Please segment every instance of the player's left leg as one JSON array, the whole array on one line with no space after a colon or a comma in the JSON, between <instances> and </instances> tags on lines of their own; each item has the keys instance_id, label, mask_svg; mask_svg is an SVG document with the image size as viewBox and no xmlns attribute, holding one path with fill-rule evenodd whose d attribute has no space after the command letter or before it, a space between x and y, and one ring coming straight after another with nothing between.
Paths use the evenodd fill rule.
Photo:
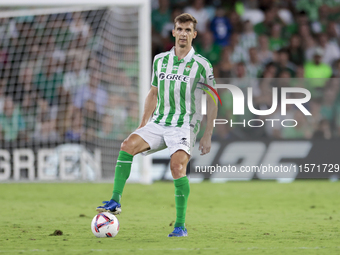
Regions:
<instances>
[{"instance_id":1,"label":"player's left leg","mask_svg":"<svg viewBox=\"0 0 340 255\"><path fill-rule=\"evenodd\" d=\"M187 164L190 158L190 156L183 150L178 150L172 154L170 162L170 166L172 175L174 179L175 193L176 214L176 218L175 227L174 231L168 235L169 237L180 236L187 236L187 231L185 227L185 219L186 215L187 203L190 191L189 181L186 175L186 170Z\"/></svg>"}]
</instances>

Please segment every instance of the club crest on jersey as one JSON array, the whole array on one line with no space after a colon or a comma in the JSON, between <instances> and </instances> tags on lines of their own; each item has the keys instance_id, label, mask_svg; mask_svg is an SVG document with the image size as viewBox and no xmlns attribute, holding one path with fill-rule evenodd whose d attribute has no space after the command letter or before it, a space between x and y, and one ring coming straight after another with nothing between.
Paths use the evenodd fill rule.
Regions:
<instances>
[{"instance_id":1,"label":"club crest on jersey","mask_svg":"<svg viewBox=\"0 0 340 255\"><path fill-rule=\"evenodd\" d=\"M185 69L186 73L187 72L192 68L189 66L187 66Z\"/></svg>"},{"instance_id":2,"label":"club crest on jersey","mask_svg":"<svg viewBox=\"0 0 340 255\"><path fill-rule=\"evenodd\" d=\"M163 72L162 71L159 75L159 80L172 80L184 82L188 83L190 79L189 76L182 75L178 74L170 74L172 73L167 74Z\"/></svg>"}]
</instances>

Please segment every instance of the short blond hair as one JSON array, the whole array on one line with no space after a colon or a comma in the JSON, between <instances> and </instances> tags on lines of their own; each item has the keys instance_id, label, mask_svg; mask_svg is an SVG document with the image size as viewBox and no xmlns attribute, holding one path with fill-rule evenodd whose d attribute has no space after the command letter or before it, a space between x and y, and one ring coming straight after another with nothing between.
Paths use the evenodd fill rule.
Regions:
<instances>
[{"instance_id":1,"label":"short blond hair","mask_svg":"<svg viewBox=\"0 0 340 255\"><path fill-rule=\"evenodd\" d=\"M177 22L180 23L192 22L193 23L193 27L195 31L196 29L197 20L192 16L193 15L186 13L182 13L184 14L181 14L174 19L174 27L175 27Z\"/></svg>"}]
</instances>

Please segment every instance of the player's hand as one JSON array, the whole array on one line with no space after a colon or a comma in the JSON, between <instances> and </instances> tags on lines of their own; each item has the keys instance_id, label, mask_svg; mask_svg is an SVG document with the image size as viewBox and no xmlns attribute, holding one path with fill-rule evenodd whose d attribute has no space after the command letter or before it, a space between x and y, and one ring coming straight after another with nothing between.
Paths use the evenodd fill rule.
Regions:
<instances>
[{"instance_id":1,"label":"player's hand","mask_svg":"<svg viewBox=\"0 0 340 255\"><path fill-rule=\"evenodd\" d=\"M210 135L206 135L204 134L200 141L199 148L199 149L201 152L200 156L201 155L204 155L210 152L211 146L211 137Z\"/></svg>"}]
</instances>

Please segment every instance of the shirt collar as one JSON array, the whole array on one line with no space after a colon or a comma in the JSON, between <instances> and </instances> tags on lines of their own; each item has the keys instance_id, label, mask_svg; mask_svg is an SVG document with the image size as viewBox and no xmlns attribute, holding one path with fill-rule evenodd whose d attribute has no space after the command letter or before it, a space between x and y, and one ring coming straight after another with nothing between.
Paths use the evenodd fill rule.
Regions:
<instances>
[{"instance_id":1,"label":"shirt collar","mask_svg":"<svg viewBox=\"0 0 340 255\"><path fill-rule=\"evenodd\" d=\"M192 46L191 49L188 53L183 59L185 62L190 62L195 52L194 48ZM170 51L170 53L172 56L176 56L175 53L175 45Z\"/></svg>"}]
</instances>

